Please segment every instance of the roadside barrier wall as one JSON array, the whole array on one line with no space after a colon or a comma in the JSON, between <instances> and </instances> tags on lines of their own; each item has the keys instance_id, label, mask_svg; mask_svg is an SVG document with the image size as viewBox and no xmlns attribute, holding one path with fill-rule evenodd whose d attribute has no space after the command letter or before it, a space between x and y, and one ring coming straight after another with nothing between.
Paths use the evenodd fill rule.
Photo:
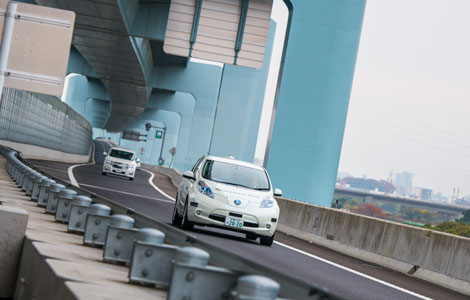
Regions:
<instances>
[{"instance_id":1,"label":"roadside barrier wall","mask_svg":"<svg viewBox=\"0 0 470 300\"><path fill-rule=\"evenodd\" d=\"M321 207L293 200L278 198L277 201L280 207L279 225L278 230L305 240L317 243L329 248L367 261L376 263L453 289L470 295L470 239L458 236L361 215L330 208Z\"/></svg>"},{"instance_id":2,"label":"roadside barrier wall","mask_svg":"<svg viewBox=\"0 0 470 300\"><path fill-rule=\"evenodd\" d=\"M26 157L63 159L67 161L87 161L91 150L92 127L86 120L67 105L55 97L36 93L9 88L4 88L0 104L0 144L12 147L22 152ZM30 149L29 145L36 146ZM53 150L50 154L47 150Z\"/></svg>"}]
</instances>

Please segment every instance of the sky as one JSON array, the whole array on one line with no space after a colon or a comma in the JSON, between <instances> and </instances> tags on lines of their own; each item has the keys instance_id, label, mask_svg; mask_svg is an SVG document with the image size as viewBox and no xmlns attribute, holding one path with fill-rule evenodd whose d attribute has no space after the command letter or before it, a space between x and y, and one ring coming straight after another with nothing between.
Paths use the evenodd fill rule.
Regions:
<instances>
[{"instance_id":1,"label":"sky","mask_svg":"<svg viewBox=\"0 0 470 300\"><path fill-rule=\"evenodd\" d=\"M470 17L470 0L368 0L366 8L342 149L339 170L360 177L366 174L368 178L387 179L391 173L406 171L414 174L413 185L430 189L448 196L453 194L454 188L459 190L459 196L470 195ZM255 160L259 164L264 154L272 108L287 15L287 10L280 0L274 0L272 18L278 23L260 128Z\"/></svg>"},{"instance_id":2,"label":"sky","mask_svg":"<svg viewBox=\"0 0 470 300\"><path fill-rule=\"evenodd\" d=\"M454 188L460 188L460 196L470 194L470 20L470 0L369 0L366 9L342 150L339 170L358 176L366 175L370 178L386 179L391 171L396 172L407 171L414 174L413 185L432 189L445 195L452 195Z\"/></svg>"}]
</instances>

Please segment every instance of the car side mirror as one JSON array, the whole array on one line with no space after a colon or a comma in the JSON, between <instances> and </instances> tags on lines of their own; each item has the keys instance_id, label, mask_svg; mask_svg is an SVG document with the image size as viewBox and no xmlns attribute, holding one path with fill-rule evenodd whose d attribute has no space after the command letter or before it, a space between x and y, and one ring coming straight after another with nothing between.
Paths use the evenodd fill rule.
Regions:
<instances>
[{"instance_id":1,"label":"car side mirror","mask_svg":"<svg viewBox=\"0 0 470 300\"><path fill-rule=\"evenodd\" d=\"M191 171L186 171L183 173L183 177L188 179L195 180L195 177L193 172Z\"/></svg>"},{"instance_id":2,"label":"car side mirror","mask_svg":"<svg viewBox=\"0 0 470 300\"><path fill-rule=\"evenodd\" d=\"M103 156L107 156L107 152L103 152Z\"/></svg>"},{"instance_id":3,"label":"car side mirror","mask_svg":"<svg viewBox=\"0 0 470 300\"><path fill-rule=\"evenodd\" d=\"M282 190L277 188L273 190L275 191L273 192L274 196L278 197L282 197Z\"/></svg>"},{"instance_id":4,"label":"car side mirror","mask_svg":"<svg viewBox=\"0 0 470 300\"><path fill-rule=\"evenodd\" d=\"M138 158L135 160L139 163L140 162L140 158Z\"/></svg>"}]
</instances>

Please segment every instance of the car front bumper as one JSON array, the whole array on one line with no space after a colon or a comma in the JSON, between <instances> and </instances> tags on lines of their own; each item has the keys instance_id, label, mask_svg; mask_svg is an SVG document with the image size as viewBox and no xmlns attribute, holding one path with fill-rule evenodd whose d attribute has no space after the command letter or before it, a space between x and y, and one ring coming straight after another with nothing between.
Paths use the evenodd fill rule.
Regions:
<instances>
[{"instance_id":1,"label":"car front bumper","mask_svg":"<svg viewBox=\"0 0 470 300\"><path fill-rule=\"evenodd\" d=\"M214 200L203 195L190 195L188 206L188 220L197 224L202 225L216 227L239 232L255 234L256 236L270 237L274 234L276 229L279 215L279 209L277 206L270 208L258 208L255 213L250 209L239 208L223 203L223 201ZM240 228L226 225L225 222L230 217L234 217L242 219L244 225Z\"/></svg>"},{"instance_id":2,"label":"car front bumper","mask_svg":"<svg viewBox=\"0 0 470 300\"><path fill-rule=\"evenodd\" d=\"M102 172L108 173L131 178L134 178L135 174L135 168L127 169L115 168L111 165L109 164L105 164L104 163Z\"/></svg>"}]
</instances>

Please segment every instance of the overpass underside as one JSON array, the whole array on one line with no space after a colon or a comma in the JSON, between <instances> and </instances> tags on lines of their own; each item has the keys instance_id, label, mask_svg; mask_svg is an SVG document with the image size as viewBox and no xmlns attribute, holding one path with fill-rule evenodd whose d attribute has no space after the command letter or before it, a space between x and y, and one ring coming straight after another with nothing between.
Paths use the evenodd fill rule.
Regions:
<instances>
[{"instance_id":1,"label":"overpass underside","mask_svg":"<svg viewBox=\"0 0 470 300\"><path fill-rule=\"evenodd\" d=\"M145 163L155 164L159 161L165 166L170 166L182 171L189 169L200 156L209 153L222 156L232 155L241 160L254 161L277 23L270 21L272 0L108 0L104 1L50 0L36 0L37 4L70 10L77 14L68 72L81 75L70 77L65 101L91 123L94 129L94 137L107 136L124 147L134 149ZM275 186L283 189L286 196L321 205L329 205L332 199L365 4L365 0L345 1L312 1L284 0L288 10L288 23L275 102L272 108L273 115L269 135L265 163ZM124 140L120 134L123 130L140 132L145 135L141 141ZM210 59L220 63L201 63L187 56ZM149 132L145 131L146 122L153 125Z\"/></svg>"}]
</instances>

